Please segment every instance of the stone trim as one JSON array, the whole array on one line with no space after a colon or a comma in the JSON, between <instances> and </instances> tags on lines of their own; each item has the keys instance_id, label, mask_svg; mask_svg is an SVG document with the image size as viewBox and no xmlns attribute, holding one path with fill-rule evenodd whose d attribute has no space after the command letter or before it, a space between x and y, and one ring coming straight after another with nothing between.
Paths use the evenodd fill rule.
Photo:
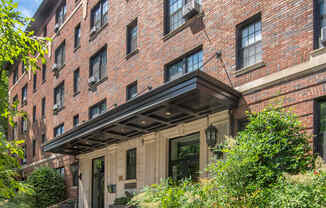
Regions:
<instances>
[{"instance_id":1,"label":"stone trim","mask_svg":"<svg viewBox=\"0 0 326 208\"><path fill-rule=\"evenodd\" d=\"M243 68L235 71L234 74L237 77L255 70L263 67L266 66L264 62L262 61L257 63Z\"/></svg>"},{"instance_id":2,"label":"stone trim","mask_svg":"<svg viewBox=\"0 0 326 208\"><path fill-rule=\"evenodd\" d=\"M247 83L237 87L235 89L245 95L253 92L259 90L263 89L288 80L298 78L315 72L324 69L326 66L326 49L319 49L312 52L311 55L310 60L306 62L290 67L281 71L277 72Z\"/></svg>"}]
</instances>

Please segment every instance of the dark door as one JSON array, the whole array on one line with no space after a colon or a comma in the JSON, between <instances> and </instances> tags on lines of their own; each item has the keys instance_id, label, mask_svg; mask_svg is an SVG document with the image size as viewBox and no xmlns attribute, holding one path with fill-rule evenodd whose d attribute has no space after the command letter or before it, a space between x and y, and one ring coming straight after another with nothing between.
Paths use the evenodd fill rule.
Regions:
<instances>
[{"instance_id":1,"label":"dark door","mask_svg":"<svg viewBox=\"0 0 326 208\"><path fill-rule=\"evenodd\" d=\"M104 157L99 158L95 159L94 159L92 163L92 208L104 208L104 190L105 168Z\"/></svg>"}]
</instances>

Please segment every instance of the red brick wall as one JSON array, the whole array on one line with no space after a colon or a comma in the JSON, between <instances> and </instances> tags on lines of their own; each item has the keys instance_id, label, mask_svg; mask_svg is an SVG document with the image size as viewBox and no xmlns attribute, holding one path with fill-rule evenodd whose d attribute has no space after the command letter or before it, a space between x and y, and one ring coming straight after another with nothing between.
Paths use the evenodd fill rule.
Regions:
<instances>
[{"instance_id":1,"label":"red brick wall","mask_svg":"<svg viewBox=\"0 0 326 208\"><path fill-rule=\"evenodd\" d=\"M222 61L213 58L203 70L220 80L230 85L224 69L230 74L233 87L238 86L308 60L309 54L313 49L313 1L309 0L244 0L202 0L204 16L193 20L189 26L167 40L164 40L164 18L163 1L123 0L119 1L109 1L109 11L108 24L94 40L90 42L90 11L98 1L89 1L86 21L82 17L81 7L53 41L52 55L47 64L47 81L42 84L41 71L37 72L38 76L37 91L32 93L32 81L26 76L12 90L11 97L17 94L21 100L21 88L28 82L28 105L22 108L31 118L33 105L37 105L37 114L38 122L29 129L29 138L37 138L39 148L41 141L40 133L44 131L50 140L53 136L53 128L64 122L65 132L73 127L73 116L79 114L80 121L88 121L88 108L106 97L108 106L115 104L123 104L125 100L126 86L137 79L139 92L143 91L149 84L155 88L163 84L164 66L168 63L198 46L202 46L204 54L204 62L210 58L217 50L222 50ZM260 110L279 92L284 95L285 100L284 104L293 107L296 113L300 115L308 129L312 130L312 99L319 96L325 95L325 84L320 82L325 79L326 73L322 72L276 86L245 96L240 109L235 114L237 118L243 116L243 110L249 108L253 110ZM261 12L262 27L263 60L266 66L237 77L234 74L236 67L236 26L247 19ZM106 44L108 57L107 72L108 79L99 86L94 93L88 90L89 65L89 58ZM138 41L139 53L126 60L126 26L138 17ZM54 62L54 51L61 43L66 39L66 66L61 70L58 78L54 77L51 71L51 67ZM53 103L53 89L64 80L65 82L65 108L55 116L52 111ZM73 97L73 71L80 67L80 94ZM81 48L74 52L74 27L81 22ZM46 96L46 118L44 122L40 120L41 108L41 98ZM52 16L47 25L48 36L52 36L56 17ZM75 0L67 0L67 17L75 8ZM31 158L31 142L27 139L29 150L28 157ZM40 153L38 150L36 160L41 159Z\"/></svg>"}]
</instances>

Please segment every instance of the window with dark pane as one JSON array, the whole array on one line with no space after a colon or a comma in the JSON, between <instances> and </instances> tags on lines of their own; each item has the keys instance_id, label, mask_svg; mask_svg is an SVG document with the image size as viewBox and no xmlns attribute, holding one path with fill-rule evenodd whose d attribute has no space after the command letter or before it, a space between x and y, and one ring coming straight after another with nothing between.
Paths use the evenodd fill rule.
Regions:
<instances>
[{"instance_id":1,"label":"window with dark pane","mask_svg":"<svg viewBox=\"0 0 326 208\"><path fill-rule=\"evenodd\" d=\"M179 59L171 64L168 65L166 69L166 73L165 77L166 81L170 81L178 78L185 74L196 70L201 69L201 68L203 64L203 51L201 50L198 51L189 55Z\"/></svg>"},{"instance_id":2,"label":"window with dark pane","mask_svg":"<svg viewBox=\"0 0 326 208\"><path fill-rule=\"evenodd\" d=\"M60 107L59 108L64 106L64 82L61 83L61 84L54 89L54 104L56 104Z\"/></svg>"},{"instance_id":3,"label":"window with dark pane","mask_svg":"<svg viewBox=\"0 0 326 208\"><path fill-rule=\"evenodd\" d=\"M246 125L247 126L249 122L248 118L242 118L244 119L239 119L238 122L238 131L242 131L246 129Z\"/></svg>"},{"instance_id":4,"label":"window with dark pane","mask_svg":"<svg viewBox=\"0 0 326 208\"><path fill-rule=\"evenodd\" d=\"M74 91L74 94L78 93L80 91L79 87L80 77L80 70L78 69L74 71L74 89L73 87Z\"/></svg>"},{"instance_id":5,"label":"window with dark pane","mask_svg":"<svg viewBox=\"0 0 326 208\"><path fill-rule=\"evenodd\" d=\"M137 82L135 82L127 86L127 100L129 100L137 96L137 90L138 92L137 87Z\"/></svg>"},{"instance_id":6,"label":"window with dark pane","mask_svg":"<svg viewBox=\"0 0 326 208\"><path fill-rule=\"evenodd\" d=\"M43 37L47 37L47 23L44 27L43 32Z\"/></svg>"},{"instance_id":7,"label":"window with dark pane","mask_svg":"<svg viewBox=\"0 0 326 208\"><path fill-rule=\"evenodd\" d=\"M81 26L79 23L75 29L74 46L75 49L80 47L80 43L81 33L80 28L81 30Z\"/></svg>"},{"instance_id":8,"label":"window with dark pane","mask_svg":"<svg viewBox=\"0 0 326 208\"><path fill-rule=\"evenodd\" d=\"M70 169L71 167L72 181L72 185L74 186L78 186L79 176L78 178L79 174L79 166L78 161L77 163L71 164Z\"/></svg>"},{"instance_id":9,"label":"window with dark pane","mask_svg":"<svg viewBox=\"0 0 326 208\"><path fill-rule=\"evenodd\" d=\"M27 101L27 83L22 89L22 103L24 106L24 101Z\"/></svg>"},{"instance_id":10,"label":"window with dark pane","mask_svg":"<svg viewBox=\"0 0 326 208\"><path fill-rule=\"evenodd\" d=\"M239 69L253 65L262 61L262 27L261 22L260 15L257 15L251 19L248 20L248 23L241 26L238 35L239 33L238 41L239 39L238 54L238 69Z\"/></svg>"},{"instance_id":11,"label":"window with dark pane","mask_svg":"<svg viewBox=\"0 0 326 208\"><path fill-rule=\"evenodd\" d=\"M127 54L128 54L136 50L137 48L137 32L138 28L137 23L137 19L132 22L132 23L127 26Z\"/></svg>"},{"instance_id":12,"label":"window with dark pane","mask_svg":"<svg viewBox=\"0 0 326 208\"><path fill-rule=\"evenodd\" d=\"M36 155L36 141L37 140L33 139L32 144L32 153L33 159Z\"/></svg>"},{"instance_id":13,"label":"window with dark pane","mask_svg":"<svg viewBox=\"0 0 326 208\"><path fill-rule=\"evenodd\" d=\"M43 97L41 103L41 115L43 119L45 118L46 110L46 99L47 98Z\"/></svg>"},{"instance_id":14,"label":"window with dark pane","mask_svg":"<svg viewBox=\"0 0 326 208\"><path fill-rule=\"evenodd\" d=\"M22 134L26 133L28 129L27 128L27 118L23 118L25 117L21 118L21 132Z\"/></svg>"},{"instance_id":15,"label":"window with dark pane","mask_svg":"<svg viewBox=\"0 0 326 208\"><path fill-rule=\"evenodd\" d=\"M18 68L16 67L13 71L13 86L18 80Z\"/></svg>"},{"instance_id":16,"label":"window with dark pane","mask_svg":"<svg viewBox=\"0 0 326 208\"><path fill-rule=\"evenodd\" d=\"M104 208L105 190L105 162L104 157L99 158L93 159L92 164L92 208Z\"/></svg>"},{"instance_id":17,"label":"window with dark pane","mask_svg":"<svg viewBox=\"0 0 326 208\"><path fill-rule=\"evenodd\" d=\"M44 144L45 143L47 139L46 138L46 134L42 134L41 138L42 136L42 144Z\"/></svg>"},{"instance_id":18,"label":"window with dark pane","mask_svg":"<svg viewBox=\"0 0 326 208\"><path fill-rule=\"evenodd\" d=\"M57 64L58 68L62 68L64 66L65 62L65 42L64 40L62 44L61 42L61 44L55 51L55 63Z\"/></svg>"},{"instance_id":19,"label":"window with dark pane","mask_svg":"<svg viewBox=\"0 0 326 208\"><path fill-rule=\"evenodd\" d=\"M26 67L23 61L21 66L22 68L21 67L22 71L22 73L23 75L26 71Z\"/></svg>"},{"instance_id":20,"label":"window with dark pane","mask_svg":"<svg viewBox=\"0 0 326 208\"><path fill-rule=\"evenodd\" d=\"M33 118L33 123L37 122L36 121L36 105L34 105L33 108L33 117L32 120Z\"/></svg>"},{"instance_id":21,"label":"window with dark pane","mask_svg":"<svg viewBox=\"0 0 326 208\"><path fill-rule=\"evenodd\" d=\"M314 13L315 15L315 20L314 24L315 28L315 32L314 36L315 38L315 42L314 46L316 50L317 49L323 46L321 42L321 29L325 27L326 27L326 0L315 0L314 2L315 6L316 4Z\"/></svg>"},{"instance_id":22,"label":"window with dark pane","mask_svg":"<svg viewBox=\"0 0 326 208\"><path fill-rule=\"evenodd\" d=\"M64 132L64 124L60 124L60 125L54 128L54 137L56 137L61 136Z\"/></svg>"},{"instance_id":23,"label":"window with dark pane","mask_svg":"<svg viewBox=\"0 0 326 208\"><path fill-rule=\"evenodd\" d=\"M195 180L199 178L199 166L200 144L200 133L190 135L170 140L170 144L169 155L170 155L169 162L169 176L176 180L181 180L185 178L191 178Z\"/></svg>"},{"instance_id":24,"label":"window with dark pane","mask_svg":"<svg viewBox=\"0 0 326 208\"><path fill-rule=\"evenodd\" d=\"M61 168L56 168L57 173L62 177L66 176L65 175L65 172L64 167L59 167Z\"/></svg>"},{"instance_id":25,"label":"window with dark pane","mask_svg":"<svg viewBox=\"0 0 326 208\"><path fill-rule=\"evenodd\" d=\"M14 110L17 111L18 101L19 103L18 99L18 95L16 94L13 98L13 102L12 103L14 106Z\"/></svg>"},{"instance_id":26,"label":"window with dark pane","mask_svg":"<svg viewBox=\"0 0 326 208\"><path fill-rule=\"evenodd\" d=\"M94 26L96 29L97 30L107 23L108 19L108 1L106 0L100 0L100 2L92 9L91 14L91 25L92 29Z\"/></svg>"},{"instance_id":27,"label":"window with dark pane","mask_svg":"<svg viewBox=\"0 0 326 208\"><path fill-rule=\"evenodd\" d=\"M105 113L106 109L106 100L102 101L96 104L89 109L89 119L92 119L104 113Z\"/></svg>"},{"instance_id":28,"label":"window with dark pane","mask_svg":"<svg viewBox=\"0 0 326 208\"><path fill-rule=\"evenodd\" d=\"M45 82L46 80L46 70L47 72L46 64L43 64L42 67L42 82Z\"/></svg>"},{"instance_id":29,"label":"window with dark pane","mask_svg":"<svg viewBox=\"0 0 326 208\"><path fill-rule=\"evenodd\" d=\"M22 165L25 165L27 162L27 145L26 144L22 147L24 154L22 161Z\"/></svg>"},{"instance_id":30,"label":"window with dark pane","mask_svg":"<svg viewBox=\"0 0 326 208\"><path fill-rule=\"evenodd\" d=\"M56 24L61 25L64 23L66 12L66 1L63 1L61 5L60 5L56 11L56 16L55 21L56 19Z\"/></svg>"},{"instance_id":31,"label":"window with dark pane","mask_svg":"<svg viewBox=\"0 0 326 208\"><path fill-rule=\"evenodd\" d=\"M37 88L37 76L36 71L33 75L33 91L35 92Z\"/></svg>"},{"instance_id":32,"label":"window with dark pane","mask_svg":"<svg viewBox=\"0 0 326 208\"><path fill-rule=\"evenodd\" d=\"M137 153L136 149L132 149L127 151L127 156L126 161L127 159L126 172L126 179L128 180L132 179L136 179L136 166L137 160L136 153Z\"/></svg>"},{"instance_id":33,"label":"window with dark pane","mask_svg":"<svg viewBox=\"0 0 326 208\"><path fill-rule=\"evenodd\" d=\"M73 118L73 126L76 127L78 126L79 122L79 115L75 115Z\"/></svg>"},{"instance_id":34,"label":"window with dark pane","mask_svg":"<svg viewBox=\"0 0 326 208\"><path fill-rule=\"evenodd\" d=\"M107 48L105 47L102 49L97 53L90 59L90 77L94 77L96 81L99 81L106 77L106 73L107 55Z\"/></svg>"},{"instance_id":35,"label":"window with dark pane","mask_svg":"<svg viewBox=\"0 0 326 208\"><path fill-rule=\"evenodd\" d=\"M176 29L185 23L185 19L183 18L182 9L186 1L184 0L166 0L166 10L167 14L166 16L166 20L165 20L167 24L166 33L167 33Z\"/></svg>"},{"instance_id":36,"label":"window with dark pane","mask_svg":"<svg viewBox=\"0 0 326 208\"><path fill-rule=\"evenodd\" d=\"M318 101L316 105L317 105L316 108L315 116L317 119L317 123L315 124L317 132L316 130L316 133L317 135L314 142L316 152L325 160L326 160L326 101L322 100L324 101Z\"/></svg>"}]
</instances>

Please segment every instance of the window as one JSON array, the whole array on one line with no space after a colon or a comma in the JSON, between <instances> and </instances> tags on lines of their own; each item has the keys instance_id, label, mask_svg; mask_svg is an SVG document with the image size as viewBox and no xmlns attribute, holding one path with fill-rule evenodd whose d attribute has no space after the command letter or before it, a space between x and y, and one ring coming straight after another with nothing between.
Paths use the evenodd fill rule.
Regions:
<instances>
[{"instance_id":1,"label":"window","mask_svg":"<svg viewBox=\"0 0 326 208\"><path fill-rule=\"evenodd\" d=\"M55 62L57 65L57 66L59 69L63 67L65 63L65 40L55 51Z\"/></svg>"},{"instance_id":2,"label":"window","mask_svg":"<svg viewBox=\"0 0 326 208\"><path fill-rule=\"evenodd\" d=\"M127 153L126 164L127 162L126 169L126 179L128 180L132 179L136 179L136 162L137 164L136 155L136 151L137 153L136 149L130 149L132 150L128 150Z\"/></svg>"},{"instance_id":3,"label":"window","mask_svg":"<svg viewBox=\"0 0 326 208\"><path fill-rule=\"evenodd\" d=\"M262 30L260 14L251 18L238 26L238 59L237 68L240 69L249 66L253 65L262 61Z\"/></svg>"},{"instance_id":4,"label":"window","mask_svg":"<svg viewBox=\"0 0 326 208\"><path fill-rule=\"evenodd\" d=\"M47 23L44 27L43 32L43 37L47 37Z\"/></svg>"},{"instance_id":5,"label":"window","mask_svg":"<svg viewBox=\"0 0 326 208\"><path fill-rule=\"evenodd\" d=\"M199 171L200 139L200 134L196 133L191 135L171 140L170 139L169 164L169 176L176 180L180 180L186 178L198 179L199 175Z\"/></svg>"},{"instance_id":6,"label":"window","mask_svg":"<svg viewBox=\"0 0 326 208\"><path fill-rule=\"evenodd\" d=\"M22 165L25 165L27 162L27 145L25 145L22 147L24 154L22 161Z\"/></svg>"},{"instance_id":7,"label":"window","mask_svg":"<svg viewBox=\"0 0 326 208\"><path fill-rule=\"evenodd\" d=\"M26 118L22 118L21 121L21 133L23 134L27 133L27 129L28 131L27 126L27 119Z\"/></svg>"},{"instance_id":8,"label":"window","mask_svg":"<svg viewBox=\"0 0 326 208\"><path fill-rule=\"evenodd\" d=\"M26 67L23 61L22 64L22 73L23 75L26 71Z\"/></svg>"},{"instance_id":9,"label":"window","mask_svg":"<svg viewBox=\"0 0 326 208\"><path fill-rule=\"evenodd\" d=\"M91 14L91 26L92 28L95 27L97 31L99 29L107 23L108 19L108 1L106 0L100 0L100 2L92 9Z\"/></svg>"},{"instance_id":10,"label":"window","mask_svg":"<svg viewBox=\"0 0 326 208\"><path fill-rule=\"evenodd\" d=\"M45 118L46 110L46 99L47 98L43 97L41 103L41 115L43 119Z\"/></svg>"},{"instance_id":11,"label":"window","mask_svg":"<svg viewBox=\"0 0 326 208\"><path fill-rule=\"evenodd\" d=\"M61 5L60 5L56 11L56 24L60 25L59 26L63 24L65 19L66 11L66 1L63 1Z\"/></svg>"},{"instance_id":12,"label":"window","mask_svg":"<svg viewBox=\"0 0 326 208\"><path fill-rule=\"evenodd\" d=\"M42 82L45 82L46 80L46 70L47 72L46 64L43 64L42 67Z\"/></svg>"},{"instance_id":13,"label":"window","mask_svg":"<svg viewBox=\"0 0 326 208\"><path fill-rule=\"evenodd\" d=\"M128 54L136 50L137 48L137 32L138 28L137 23L137 18L136 20L131 23L131 24L127 26L127 54Z\"/></svg>"},{"instance_id":14,"label":"window","mask_svg":"<svg viewBox=\"0 0 326 208\"><path fill-rule=\"evenodd\" d=\"M42 137L42 144L44 144L45 143L47 139L46 138L46 134L42 134L41 139Z\"/></svg>"},{"instance_id":15,"label":"window","mask_svg":"<svg viewBox=\"0 0 326 208\"><path fill-rule=\"evenodd\" d=\"M79 87L80 77L80 70L78 69L74 71L74 76L73 74L74 78L74 87L73 85L74 94L76 94L80 91Z\"/></svg>"},{"instance_id":16,"label":"window","mask_svg":"<svg viewBox=\"0 0 326 208\"><path fill-rule=\"evenodd\" d=\"M62 135L64 132L64 124L60 124L60 125L54 128L54 137L58 137Z\"/></svg>"},{"instance_id":17,"label":"window","mask_svg":"<svg viewBox=\"0 0 326 208\"><path fill-rule=\"evenodd\" d=\"M16 121L12 127L12 138L14 141L17 137L17 124Z\"/></svg>"},{"instance_id":18,"label":"window","mask_svg":"<svg viewBox=\"0 0 326 208\"><path fill-rule=\"evenodd\" d=\"M169 33L169 32L173 31L185 23L186 21L183 17L183 11L182 13L183 6L190 0L165 0L165 34ZM201 0L195 0L200 4L201 4Z\"/></svg>"},{"instance_id":19,"label":"window","mask_svg":"<svg viewBox=\"0 0 326 208\"><path fill-rule=\"evenodd\" d=\"M80 32L81 26L79 23L75 29L75 30L74 39L75 37L74 42L74 48L76 49L80 47L80 38L81 34Z\"/></svg>"},{"instance_id":20,"label":"window","mask_svg":"<svg viewBox=\"0 0 326 208\"><path fill-rule=\"evenodd\" d=\"M35 157L36 153L36 141L34 138L32 141L32 153L33 159Z\"/></svg>"},{"instance_id":21,"label":"window","mask_svg":"<svg viewBox=\"0 0 326 208\"><path fill-rule=\"evenodd\" d=\"M166 81L170 81L176 79L185 74L199 69L202 67L203 63L203 53L201 49L200 51L193 53L190 55L184 57L171 64L168 65L166 69L165 79Z\"/></svg>"},{"instance_id":22,"label":"window","mask_svg":"<svg viewBox=\"0 0 326 208\"><path fill-rule=\"evenodd\" d=\"M92 164L92 201L92 208L104 208L105 188L104 180L105 176L105 162L104 157L100 157L102 158L93 159Z\"/></svg>"},{"instance_id":23,"label":"window","mask_svg":"<svg viewBox=\"0 0 326 208\"><path fill-rule=\"evenodd\" d=\"M37 122L36 121L36 105L34 105L33 108L33 123Z\"/></svg>"},{"instance_id":24,"label":"window","mask_svg":"<svg viewBox=\"0 0 326 208\"><path fill-rule=\"evenodd\" d=\"M137 82L135 82L127 86L127 93L125 94L127 94L126 98L127 96L127 101L137 96Z\"/></svg>"},{"instance_id":25,"label":"window","mask_svg":"<svg viewBox=\"0 0 326 208\"><path fill-rule=\"evenodd\" d=\"M107 51L105 46L104 48L92 57L90 61L90 77L94 77L96 81L99 81L105 78L106 77L106 73L107 55Z\"/></svg>"},{"instance_id":26,"label":"window","mask_svg":"<svg viewBox=\"0 0 326 208\"><path fill-rule=\"evenodd\" d=\"M73 163L75 164L71 164L70 168L71 166L72 181L72 185L74 186L78 186L79 176L79 164L77 163Z\"/></svg>"},{"instance_id":27,"label":"window","mask_svg":"<svg viewBox=\"0 0 326 208\"><path fill-rule=\"evenodd\" d=\"M75 115L73 118L73 127L77 127L79 123L79 115Z\"/></svg>"},{"instance_id":28,"label":"window","mask_svg":"<svg viewBox=\"0 0 326 208\"><path fill-rule=\"evenodd\" d=\"M315 152L319 154L325 161L326 159L326 102L325 100L315 101L314 111L315 115L314 116L314 127L315 127L314 131L314 135L316 135L315 139L314 140L314 148Z\"/></svg>"},{"instance_id":29,"label":"window","mask_svg":"<svg viewBox=\"0 0 326 208\"><path fill-rule=\"evenodd\" d=\"M33 92L35 92L37 88L37 76L36 71L33 75Z\"/></svg>"},{"instance_id":30,"label":"window","mask_svg":"<svg viewBox=\"0 0 326 208\"><path fill-rule=\"evenodd\" d=\"M18 80L18 68L16 67L13 71L13 86Z\"/></svg>"},{"instance_id":31,"label":"window","mask_svg":"<svg viewBox=\"0 0 326 208\"><path fill-rule=\"evenodd\" d=\"M315 3L315 9L314 13L315 15L315 19L314 23L315 29L314 40L315 38L314 44L314 48L317 49L323 46L321 42L321 29L326 26L326 1L324 0L315 0L314 5Z\"/></svg>"},{"instance_id":32,"label":"window","mask_svg":"<svg viewBox=\"0 0 326 208\"><path fill-rule=\"evenodd\" d=\"M238 131L242 131L246 129L246 125L247 126L249 122L248 118L242 118L244 119L239 119L238 122Z\"/></svg>"},{"instance_id":33,"label":"window","mask_svg":"<svg viewBox=\"0 0 326 208\"><path fill-rule=\"evenodd\" d=\"M17 111L18 99L18 95L16 94L13 99L13 103L12 103L15 111Z\"/></svg>"},{"instance_id":34,"label":"window","mask_svg":"<svg viewBox=\"0 0 326 208\"><path fill-rule=\"evenodd\" d=\"M22 105L26 105L27 103L27 83L22 89Z\"/></svg>"},{"instance_id":35,"label":"window","mask_svg":"<svg viewBox=\"0 0 326 208\"><path fill-rule=\"evenodd\" d=\"M106 111L106 100L105 100L101 102L96 104L97 105L92 106L89 110L89 119L92 119L102 114Z\"/></svg>"},{"instance_id":36,"label":"window","mask_svg":"<svg viewBox=\"0 0 326 208\"><path fill-rule=\"evenodd\" d=\"M56 168L57 173L62 177L66 176L65 175L65 172L64 167L59 167L61 168Z\"/></svg>"},{"instance_id":37,"label":"window","mask_svg":"<svg viewBox=\"0 0 326 208\"><path fill-rule=\"evenodd\" d=\"M62 82L59 86L54 89L54 103L56 106L57 104L59 108L62 108L64 105L64 82Z\"/></svg>"}]
</instances>

